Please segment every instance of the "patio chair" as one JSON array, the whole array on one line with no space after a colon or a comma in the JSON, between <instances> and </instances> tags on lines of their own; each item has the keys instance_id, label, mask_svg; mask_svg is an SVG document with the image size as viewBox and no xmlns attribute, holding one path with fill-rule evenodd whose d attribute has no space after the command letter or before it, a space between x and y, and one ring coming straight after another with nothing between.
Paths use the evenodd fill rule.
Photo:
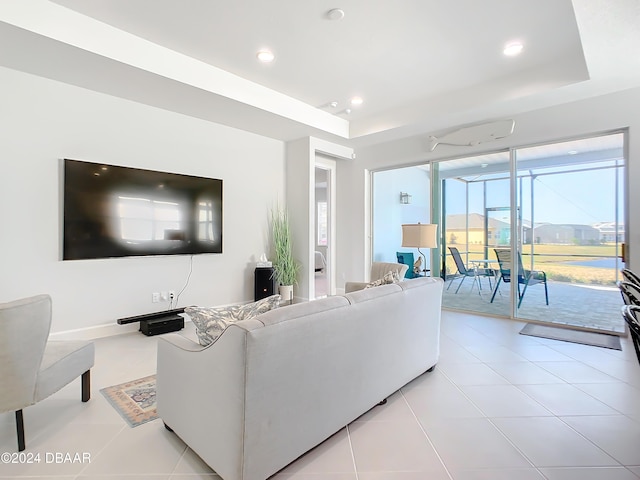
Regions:
<instances>
[{"instance_id":1,"label":"patio chair","mask_svg":"<svg viewBox=\"0 0 640 480\"><path fill-rule=\"evenodd\" d=\"M518 252L518 277L517 281L518 295L518 307L519 309L527 289L531 285L544 284L546 305L549 305L547 282L547 277L545 271L527 270L523 268L520 252ZM511 269L512 255L510 249L494 249L499 265L500 273L493 292L490 303L493 302L501 281L507 283L511 283ZM520 285L524 286L521 292Z\"/></svg>"},{"instance_id":2,"label":"patio chair","mask_svg":"<svg viewBox=\"0 0 640 480\"><path fill-rule=\"evenodd\" d=\"M630 333L634 346L639 364L640 362L640 322L638 318L640 310L640 306L634 305L625 305L622 309L623 317L629 328Z\"/></svg>"},{"instance_id":3,"label":"patio chair","mask_svg":"<svg viewBox=\"0 0 640 480\"><path fill-rule=\"evenodd\" d=\"M414 254L411 252L396 252L398 264L403 264L408 266L407 270L405 273L404 278L410 279L418 277L420 275L415 274L414 269Z\"/></svg>"},{"instance_id":4,"label":"patio chair","mask_svg":"<svg viewBox=\"0 0 640 480\"><path fill-rule=\"evenodd\" d=\"M628 282L633 283L640 286L640 276L629 269L626 268L621 270L621 273L624 281Z\"/></svg>"},{"instance_id":5,"label":"patio chair","mask_svg":"<svg viewBox=\"0 0 640 480\"><path fill-rule=\"evenodd\" d=\"M616 283L620 291L625 305L633 305L640 306L640 285L630 282L624 281L620 281Z\"/></svg>"},{"instance_id":6,"label":"patio chair","mask_svg":"<svg viewBox=\"0 0 640 480\"><path fill-rule=\"evenodd\" d=\"M491 283L491 278L495 273L493 269L487 268L477 268L468 269L464 263L457 247L448 247L456 265L458 273L452 276L447 289L448 290L455 279L462 278L455 292L457 294L466 277L473 277L472 290L474 284L478 281L479 295L482 288L481 286L480 277L488 277L490 289L492 288Z\"/></svg>"}]
</instances>

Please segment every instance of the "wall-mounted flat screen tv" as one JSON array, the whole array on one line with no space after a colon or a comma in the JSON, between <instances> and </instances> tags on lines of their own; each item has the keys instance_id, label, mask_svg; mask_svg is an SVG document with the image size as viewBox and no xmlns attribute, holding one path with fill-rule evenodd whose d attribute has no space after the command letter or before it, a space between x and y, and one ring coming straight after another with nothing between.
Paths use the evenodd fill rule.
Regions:
<instances>
[{"instance_id":1,"label":"wall-mounted flat screen tv","mask_svg":"<svg viewBox=\"0 0 640 480\"><path fill-rule=\"evenodd\" d=\"M63 260L71 260L132 256L222 253L223 208L222 180L66 159L63 159Z\"/></svg>"}]
</instances>

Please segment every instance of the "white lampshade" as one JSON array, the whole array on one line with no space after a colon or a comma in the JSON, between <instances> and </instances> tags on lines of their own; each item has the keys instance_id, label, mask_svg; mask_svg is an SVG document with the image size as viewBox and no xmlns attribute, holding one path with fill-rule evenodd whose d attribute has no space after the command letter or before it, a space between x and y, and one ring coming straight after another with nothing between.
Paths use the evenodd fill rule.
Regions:
<instances>
[{"instance_id":1,"label":"white lampshade","mask_svg":"<svg viewBox=\"0 0 640 480\"><path fill-rule=\"evenodd\" d=\"M402 225L402 247L425 248L434 248L438 246L437 237L437 224L419 224L406 224Z\"/></svg>"}]
</instances>

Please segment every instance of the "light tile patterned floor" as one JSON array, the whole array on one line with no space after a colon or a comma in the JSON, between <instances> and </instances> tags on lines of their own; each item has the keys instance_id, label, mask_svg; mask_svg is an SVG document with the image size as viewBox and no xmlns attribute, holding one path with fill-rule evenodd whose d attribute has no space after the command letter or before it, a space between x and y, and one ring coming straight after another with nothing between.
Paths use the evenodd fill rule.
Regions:
<instances>
[{"instance_id":1,"label":"light tile patterned floor","mask_svg":"<svg viewBox=\"0 0 640 480\"><path fill-rule=\"evenodd\" d=\"M421 376L391 396L385 406L377 406L273 477L278 480L473 480L631 480L640 478L640 365L628 340L623 338L623 352L518 335L523 323L467 314L443 312L442 355L436 370ZM82 405L78 380L50 398L25 410L28 452L35 453L89 453L91 462L78 463L0 464L0 478L113 479L176 480L214 479L219 477L158 420L130 429L101 395L100 388L154 373L157 339L134 333L97 340L91 402ZM13 414L0 414L0 452L16 452ZM185 334L192 335L190 324Z\"/></svg>"}]
</instances>

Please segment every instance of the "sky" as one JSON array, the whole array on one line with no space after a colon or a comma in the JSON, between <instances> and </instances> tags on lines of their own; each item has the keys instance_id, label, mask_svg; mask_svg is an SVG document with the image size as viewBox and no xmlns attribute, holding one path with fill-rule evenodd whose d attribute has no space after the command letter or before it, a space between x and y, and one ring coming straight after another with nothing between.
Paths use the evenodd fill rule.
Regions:
<instances>
[{"instance_id":1,"label":"sky","mask_svg":"<svg viewBox=\"0 0 640 480\"><path fill-rule=\"evenodd\" d=\"M601 222L612 222L616 219L615 169L589 171L537 176L533 184L534 190L534 220L536 224L541 222L559 224L583 224L590 225ZM509 205L509 180L487 181L487 207L504 207ZM462 182L450 182L447 186L447 214L465 213L464 190ZM469 211L483 214L483 197L482 182L470 185ZM531 180L527 176L523 181L522 194L523 220L531 221ZM623 201L619 201L619 222L624 223ZM618 198L623 199L621 184ZM504 216L509 217L508 210ZM500 218L497 214L493 218Z\"/></svg>"}]
</instances>

